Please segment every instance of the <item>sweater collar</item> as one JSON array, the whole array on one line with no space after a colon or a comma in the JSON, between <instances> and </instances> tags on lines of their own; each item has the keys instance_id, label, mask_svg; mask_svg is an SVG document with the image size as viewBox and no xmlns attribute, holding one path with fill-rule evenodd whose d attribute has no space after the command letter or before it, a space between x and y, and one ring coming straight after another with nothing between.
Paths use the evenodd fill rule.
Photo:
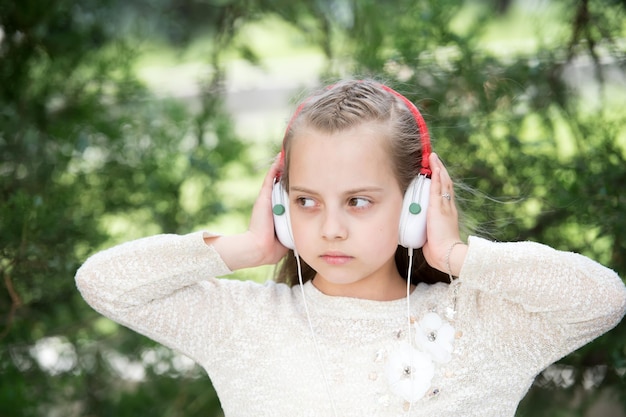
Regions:
<instances>
[{"instance_id":1,"label":"sweater collar","mask_svg":"<svg viewBox=\"0 0 626 417\"><path fill-rule=\"evenodd\" d=\"M330 296L323 293L315 287L311 281L304 283L304 292L307 303L315 309L315 314L333 317L360 319L374 318L377 319L388 318L393 319L406 314L407 308L407 301L406 296L400 299L389 301L381 301L364 299L341 296ZM409 300L412 312L415 308L418 304L420 296L427 288L426 284L421 284L416 287L410 295Z\"/></svg>"}]
</instances>

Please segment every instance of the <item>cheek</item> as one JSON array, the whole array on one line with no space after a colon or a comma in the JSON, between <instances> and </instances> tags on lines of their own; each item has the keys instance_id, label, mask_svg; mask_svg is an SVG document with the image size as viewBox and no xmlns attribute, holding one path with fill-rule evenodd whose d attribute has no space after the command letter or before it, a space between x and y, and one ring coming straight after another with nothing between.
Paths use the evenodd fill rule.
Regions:
<instances>
[{"instance_id":1,"label":"cheek","mask_svg":"<svg viewBox=\"0 0 626 417\"><path fill-rule=\"evenodd\" d=\"M384 237L385 243L394 247L397 246L399 238L399 231L400 213L401 207L397 210L390 210L390 214L379 224L378 231L380 238Z\"/></svg>"},{"instance_id":2,"label":"cheek","mask_svg":"<svg viewBox=\"0 0 626 417\"><path fill-rule=\"evenodd\" d=\"M303 220L300 215L296 212L294 207L290 207L290 214L291 228L295 240L297 237L308 236L311 232L312 227L312 222Z\"/></svg>"},{"instance_id":3,"label":"cheek","mask_svg":"<svg viewBox=\"0 0 626 417\"><path fill-rule=\"evenodd\" d=\"M391 214L387 214L374 220L370 220L362 225L364 231L367 230L367 235L362 237L363 240L367 242L378 250L387 251L385 248L392 247L395 251L399 238L399 215Z\"/></svg>"},{"instance_id":4,"label":"cheek","mask_svg":"<svg viewBox=\"0 0 626 417\"><path fill-rule=\"evenodd\" d=\"M395 249L398 243L399 239L398 227L396 223L389 222L386 226L380 229L378 235L380 238L381 245L392 247Z\"/></svg>"}]
</instances>

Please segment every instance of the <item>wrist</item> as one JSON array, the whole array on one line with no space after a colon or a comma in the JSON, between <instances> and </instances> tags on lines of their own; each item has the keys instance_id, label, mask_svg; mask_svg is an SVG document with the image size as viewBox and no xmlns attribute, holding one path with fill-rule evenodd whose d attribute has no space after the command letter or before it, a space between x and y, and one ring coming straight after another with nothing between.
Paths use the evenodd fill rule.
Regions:
<instances>
[{"instance_id":1,"label":"wrist","mask_svg":"<svg viewBox=\"0 0 626 417\"><path fill-rule=\"evenodd\" d=\"M445 265L445 271L449 276L451 282L460 275L460 272L466 256L468 248L468 245L463 242L459 240L454 242L450 244L446 253L444 261Z\"/></svg>"},{"instance_id":2,"label":"wrist","mask_svg":"<svg viewBox=\"0 0 626 417\"><path fill-rule=\"evenodd\" d=\"M229 269L232 271L259 266L263 263L260 257L260 251L250 245L251 240L246 233L205 238L205 243L213 246Z\"/></svg>"}]
</instances>

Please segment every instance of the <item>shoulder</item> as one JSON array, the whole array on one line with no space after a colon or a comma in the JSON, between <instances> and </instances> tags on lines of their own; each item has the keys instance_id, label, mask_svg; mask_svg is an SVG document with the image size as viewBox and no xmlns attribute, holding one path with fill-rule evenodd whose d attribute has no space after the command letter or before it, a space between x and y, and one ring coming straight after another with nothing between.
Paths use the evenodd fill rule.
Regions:
<instances>
[{"instance_id":1,"label":"shoulder","mask_svg":"<svg viewBox=\"0 0 626 417\"><path fill-rule=\"evenodd\" d=\"M199 286L206 292L214 294L216 293L221 294L224 303L236 304L259 305L265 306L288 303L292 303L294 298L299 294L293 289L285 284L272 281L260 282L253 280L242 280L230 278L215 278L199 282Z\"/></svg>"}]
</instances>

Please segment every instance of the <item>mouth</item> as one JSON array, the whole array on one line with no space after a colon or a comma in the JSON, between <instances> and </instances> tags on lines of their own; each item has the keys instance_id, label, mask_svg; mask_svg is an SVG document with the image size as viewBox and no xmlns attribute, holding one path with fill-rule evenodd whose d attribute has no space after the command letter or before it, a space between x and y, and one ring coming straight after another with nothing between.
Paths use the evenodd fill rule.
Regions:
<instances>
[{"instance_id":1,"label":"mouth","mask_svg":"<svg viewBox=\"0 0 626 417\"><path fill-rule=\"evenodd\" d=\"M343 265L351 261L354 257L338 252L328 252L321 255L320 258L325 262L330 265Z\"/></svg>"}]
</instances>

